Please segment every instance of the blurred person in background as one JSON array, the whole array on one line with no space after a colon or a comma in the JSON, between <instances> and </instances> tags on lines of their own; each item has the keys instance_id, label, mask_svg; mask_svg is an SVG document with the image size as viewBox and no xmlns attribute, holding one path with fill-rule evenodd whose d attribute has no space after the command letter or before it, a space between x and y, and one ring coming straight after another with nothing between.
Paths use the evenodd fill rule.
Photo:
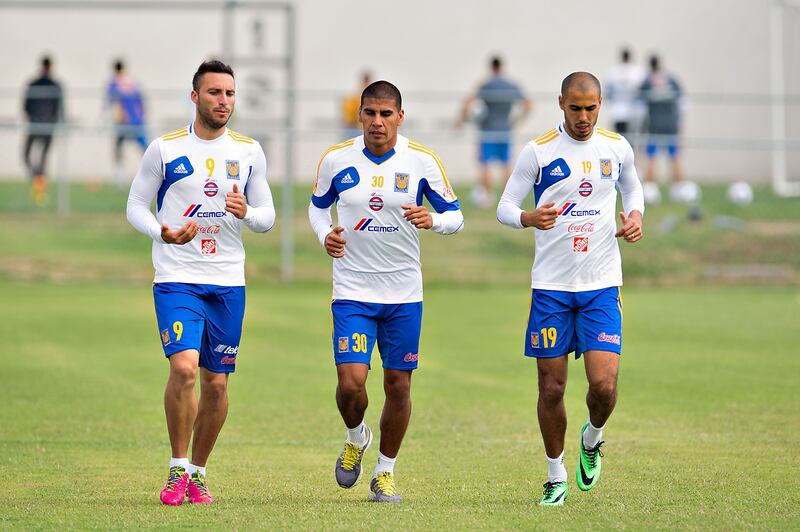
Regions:
<instances>
[{"instance_id":1,"label":"blurred person in background","mask_svg":"<svg viewBox=\"0 0 800 532\"><path fill-rule=\"evenodd\" d=\"M588 388L586 399L589 417L580 430L580 446L575 478L579 488L587 492L596 485L600 476L604 427L616 405L618 372L622 347L622 269L618 238L631 243L641 240L644 206L642 188L636 172L633 149L623 136L596 126L602 102L601 87L596 77L588 72L574 72L563 80L558 101L564 115L563 122L528 143L523 149L497 207L497 217L500 222L514 228L534 227L535 257L531 275L531 303L524 343L524 355L536 359L538 378L538 419L546 454L548 477L540 504L550 506L562 505L568 496L567 472L564 466L564 445L567 421L564 397L568 372L568 355L583 356ZM532 192L535 199L535 210L525 211L520 206ZM623 209L619 214L621 228L616 227L617 190L621 192Z\"/></svg>"},{"instance_id":2,"label":"blurred person in background","mask_svg":"<svg viewBox=\"0 0 800 532\"><path fill-rule=\"evenodd\" d=\"M663 70L659 56L653 55L650 59L650 70L640 88L639 96L646 106L646 131L648 136L646 148L647 162L645 180L648 184L657 182L656 169L656 157L659 152L666 151L669 157L671 168L671 176L673 184L680 182L683 178L679 155L679 137L681 129L683 115L682 88L673 75Z\"/></svg>"},{"instance_id":3,"label":"blurred person in background","mask_svg":"<svg viewBox=\"0 0 800 532\"><path fill-rule=\"evenodd\" d=\"M362 134L359 114L361 102L361 96L364 89L370 85L372 74L368 71L364 71L361 76L360 85L357 91L346 97L342 102L341 117L344 130L345 140L355 137Z\"/></svg>"},{"instance_id":4,"label":"blurred person in background","mask_svg":"<svg viewBox=\"0 0 800 532\"><path fill-rule=\"evenodd\" d=\"M26 88L24 102L24 110L28 124L28 131L24 146L23 156L25 165L32 181L32 192L35 203L41 207L46 201L47 184L45 176L45 167L48 153L54 133L59 123L64 120L63 92L61 85L51 77L52 61L48 55L41 59L41 69L38 77L29 83ZM33 156L34 146L38 149L38 153Z\"/></svg>"},{"instance_id":5,"label":"blurred person in background","mask_svg":"<svg viewBox=\"0 0 800 532\"><path fill-rule=\"evenodd\" d=\"M621 59L620 63L611 68L607 74L604 85L605 101L609 108L609 112L614 131L626 137L631 144L638 130L640 121L640 107L639 92L645 77L644 69L631 61L631 51L625 47L621 52Z\"/></svg>"},{"instance_id":6,"label":"blurred person in background","mask_svg":"<svg viewBox=\"0 0 800 532\"><path fill-rule=\"evenodd\" d=\"M114 74L107 88L107 103L110 107L115 128L114 160L115 166L115 184L119 188L126 186L123 162L123 142L128 141L135 141L144 153L148 145L145 127L145 112L142 94L137 83L128 76L125 70L125 66L122 60L116 60L113 66Z\"/></svg>"},{"instance_id":7,"label":"blurred person in background","mask_svg":"<svg viewBox=\"0 0 800 532\"><path fill-rule=\"evenodd\" d=\"M477 124L480 129L479 159L480 167L479 184L473 188L472 197L473 203L480 208L488 208L495 204L492 189L491 162L497 162L503 165L503 183L511 173L510 154L513 126L524 120L531 111L532 103L525 95L519 86L506 78L503 71L503 64L500 57L496 56L490 59L490 78L480 86L477 91L466 99L462 107L459 127L466 122L471 121Z\"/></svg>"}]
</instances>

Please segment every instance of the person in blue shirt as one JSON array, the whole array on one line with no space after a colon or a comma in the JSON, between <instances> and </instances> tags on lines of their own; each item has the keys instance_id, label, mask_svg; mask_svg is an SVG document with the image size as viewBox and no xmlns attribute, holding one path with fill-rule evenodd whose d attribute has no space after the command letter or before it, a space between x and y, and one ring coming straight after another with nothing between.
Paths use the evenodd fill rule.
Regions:
<instances>
[{"instance_id":1,"label":"person in blue shirt","mask_svg":"<svg viewBox=\"0 0 800 532\"><path fill-rule=\"evenodd\" d=\"M135 141L143 151L147 149L148 143L145 126L145 114L143 98L138 84L126 75L124 62L118 59L113 65L114 75L107 88L107 102L111 108L115 131L114 157L115 167L115 181L118 187L126 186L122 159L123 145L124 141Z\"/></svg>"},{"instance_id":2,"label":"person in blue shirt","mask_svg":"<svg viewBox=\"0 0 800 532\"><path fill-rule=\"evenodd\" d=\"M491 75L488 80L481 85L478 90L464 102L461 115L461 123L471 121L477 124L480 129L479 162L481 167L478 185L473 189L472 200L479 208L488 208L494 205L490 164L497 161L503 165L504 184L512 170L510 163L511 131L513 126L523 120L529 113L533 104L524 94L519 86L506 78L503 73L503 64L500 57L494 56L490 62ZM520 107L519 112L513 113L515 107Z\"/></svg>"}]
</instances>

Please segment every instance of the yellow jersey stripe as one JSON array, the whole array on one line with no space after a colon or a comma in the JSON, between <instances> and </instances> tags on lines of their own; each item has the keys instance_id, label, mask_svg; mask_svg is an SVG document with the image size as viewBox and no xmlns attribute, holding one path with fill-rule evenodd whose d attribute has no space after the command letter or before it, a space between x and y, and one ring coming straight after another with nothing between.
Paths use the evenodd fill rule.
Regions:
<instances>
[{"instance_id":1,"label":"yellow jersey stripe","mask_svg":"<svg viewBox=\"0 0 800 532\"><path fill-rule=\"evenodd\" d=\"M229 135L251 141L253 140L252 138L238 133L234 131L229 129L228 131Z\"/></svg>"},{"instance_id":2,"label":"yellow jersey stripe","mask_svg":"<svg viewBox=\"0 0 800 532\"><path fill-rule=\"evenodd\" d=\"M236 134L230 131L229 130L228 134L233 140L244 143L250 144L254 144L255 141L251 138Z\"/></svg>"},{"instance_id":3,"label":"yellow jersey stripe","mask_svg":"<svg viewBox=\"0 0 800 532\"><path fill-rule=\"evenodd\" d=\"M446 174L443 164L438 156L431 150L423 146L412 141L409 141L409 148L431 155L434 159L443 177L444 182L446 187L452 189Z\"/></svg>"},{"instance_id":4,"label":"yellow jersey stripe","mask_svg":"<svg viewBox=\"0 0 800 532\"><path fill-rule=\"evenodd\" d=\"M319 170L321 166L322 162L327 155L333 151L347 147L352 146L354 143L355 139L352 139L330 147L324 152L319 161L317 166L316 173L316 179L313 186L312 193L315 193L317 188L319 176Z\"/></svg>"},{"instance_id":5,"label":"yellow jersey stripe","mask_svg":"<svg viewBox=\"0 0 800 532\"><path fill-rule=\"evenodd\" d=\"M604 136L613 140L622 140L623 137L618 135L614 135L598 130L598 134Z\"/></svg>"},{"instance_id":6,"label":"yellow jersey stripe","mask_svg":"<svg viewBox=\"0 0 800 532\"><path fill-rule=\"evenodd\" d=\"M536 142L537 145L543 145L548 143L560 136L560 133L559 133L547 138L547 139L542 140Z\"/></svg>"},{"instance_id":7,"label":"yellow jersey stripe","mask_svg":"<svg viewBox=\"0 0 800 532\"><path fill-rule=\"evenodd\" d=\"M189 128L183 128L166 134L161 137L166 140L170 140L171 138L175 138L187 135L189 134L188 129Z\"/></svg>"},{"instance_id":8,"label":"yellow jersey stripe","mask_svg":"<svg viewBox=\"0 0 800 532\"><path fill-rule=\"evenodd\" d=\"M162 137L162 140L166 142L167 141L175 140L181 138L189 136L188 132L180 135L176 135L168 137Z\"/></svg>"},{"instance_id":9,"label":"yellow jersey stripe","mask_svg":"<svg viewBox=\"0 0 800 532\"><path fill-rule=\"evenodd\" d=\"M558 130L554 128L549 131L533 139L533 140L537 142L546 138L554 134L558 134Z\"/></svg>"}]
</instances>

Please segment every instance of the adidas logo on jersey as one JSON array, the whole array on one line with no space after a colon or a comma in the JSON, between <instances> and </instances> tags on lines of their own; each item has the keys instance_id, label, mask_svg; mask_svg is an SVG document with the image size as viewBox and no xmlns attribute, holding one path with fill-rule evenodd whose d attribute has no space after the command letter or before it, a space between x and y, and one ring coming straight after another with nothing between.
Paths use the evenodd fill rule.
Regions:
<instances>
[{"instance_id":1,"label":"adidas logo on jersey","mask_svg":"<svg viewBox=\"0 0 800 532\"><path fill-rule=\"evenodd\" d=\"M559 164L559 166L554 167L550 172L550 176L553 177L562 177L565 175Z\"/></svg>"},{"instance_id":2,"label":"adidas logo on jersey","mask_svg":"<svg viewBox=\"0 0 800 532\"><path fill-rule=\"evenodd\" d=\"M341 183L344 184L351 184L354 182L353 181L352 177L348 174L341 179Z\"/></svg>"},{"instance_id":3,"label":"adidas logo on jersey","mask_svg":"<svg viewBox=\"0 0 800 532\"><path fill-rule=\"evenodd\" d=\"M188 171L183 163L180 163L173 171L174 173L179 174L188 174Z\"/></svg>"}]
</instances>

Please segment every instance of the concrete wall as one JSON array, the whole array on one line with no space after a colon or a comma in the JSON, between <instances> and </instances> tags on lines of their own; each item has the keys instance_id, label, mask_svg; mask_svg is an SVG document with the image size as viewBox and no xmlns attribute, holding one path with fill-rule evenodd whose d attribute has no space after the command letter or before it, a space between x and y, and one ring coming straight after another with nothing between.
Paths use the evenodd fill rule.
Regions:
<instances>
[{"instance_id":1,"label":"concrete wall","mask_svg":"<svg viewBox=\"0 0 800 532\"><path fill-rule=\"evenodd\" d=\"M425 1L381 2L295 0L297 27L298 143L295 149L297 180L311 180L320 152L341 138L335 129L339 98L356 87L358 75L365 67L402 88L408 121L405 133L439 152L455 182L471 181L476 174L474 136L470 130L457 132L450 127L464 98L486 74L487 57L496 52L505 57L508 75L520 83L535 99L535 113L517 130L517 150L524 141L554 126L560 119L555 96L562 77L574 70L589 70L601 76L615 63L621 45L629 45L642 65L652 51L661 54L665 68L676 74L690 95L687 111L685 165L691 178L703 181L742 178L763 182L769 179L770 156L765 144L770 138L769 77L769 2L765 0L648 1L623 0L558 2L497 0L490 2ZM113 57L124 57L147 92L153 134L159 134L187 123L193 114L188 99L190 77L201 60L221 51L221 18L217 13L196 11L49 10L1 9L0 14L0 45L4 75L0 86L0 146L0 176L22 176L20 133L7 127L21 118L20 99L23 84L35 73L37 60L45 50L53 54L56 75L68 89L68 112L71 122L87 129L108 124L102 113L102 92ZM285 152L278 133L282 110L280 96L246 89L260 83L279 90L286 84L279 69L241 66L236 73L241 87L236 129L264 138L275 176L282 174ZM53 162L59 170L77 178L106 179L112 172L110 134L82 131L57 148ZM800 76L795 59L800 51L800 9L795 9L784 20L788 91L800 95ZM283 28L280 16L262 17L262 50L281 53ZM250 15L235 19L237 50L249 54L258 46ZM790 137L800 138L799 113L796 96L788 117ZM130 173L134 172L139 155L132 146L126 153ZM790 155L790 173L800 160L796 152Z\"/></svg>"}]
</instances>

